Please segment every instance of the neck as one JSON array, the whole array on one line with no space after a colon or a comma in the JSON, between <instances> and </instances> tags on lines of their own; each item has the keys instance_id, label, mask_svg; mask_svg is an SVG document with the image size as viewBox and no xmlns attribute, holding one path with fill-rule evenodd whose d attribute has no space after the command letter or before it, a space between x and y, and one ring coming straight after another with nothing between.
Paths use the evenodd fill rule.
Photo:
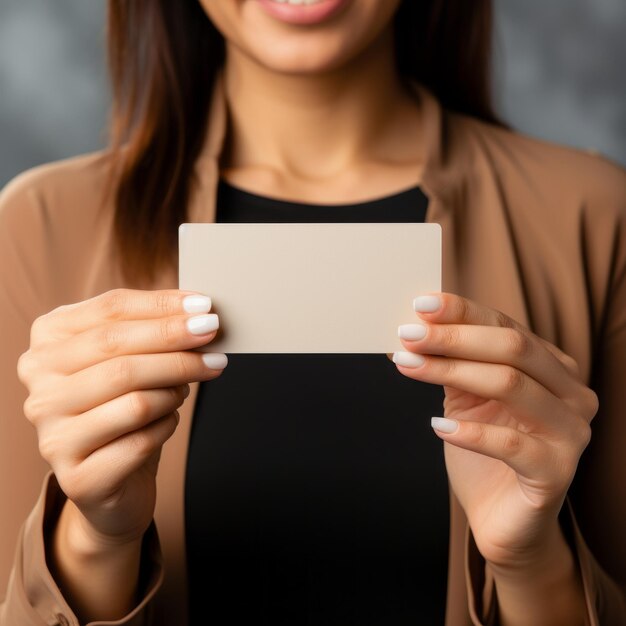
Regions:
<instances>
[{"instance_id":1,"label":"neck","mask_svg":"<svg viewBox=\"0 0 626 626\"><path fill-rule=\"evenodd\" d=\"M230 116L229 127L230 136L226 168L267 168L298 178L312 180L330 178L359 162L385 159L389 161L408 157L398 153L398 145L407 145L399 139L406 132L407 110L411 99L404 88L395 68L392 33L390 28L361 55L340 68L322 73L302 75L279 73L260 65L233 46L228 47L224 74L226 97Z\"/></svg>"}]
</instances>

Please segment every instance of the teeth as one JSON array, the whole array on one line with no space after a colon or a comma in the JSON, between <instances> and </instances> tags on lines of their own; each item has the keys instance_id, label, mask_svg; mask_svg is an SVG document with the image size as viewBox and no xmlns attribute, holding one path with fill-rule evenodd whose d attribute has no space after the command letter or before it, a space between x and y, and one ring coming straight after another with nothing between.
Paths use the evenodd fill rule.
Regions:
<instances>
[{"instance_id":1,"label":"teeth","mask_svg":"<svg viewBox=\"0 0 626 626\"><path fill-rule=\"evenodd\" d=\"M316 4L322 1L323 0L273 0L274 2L279 3L286 3L292 5L307 5Z\"/></svg>"}]
</instances>

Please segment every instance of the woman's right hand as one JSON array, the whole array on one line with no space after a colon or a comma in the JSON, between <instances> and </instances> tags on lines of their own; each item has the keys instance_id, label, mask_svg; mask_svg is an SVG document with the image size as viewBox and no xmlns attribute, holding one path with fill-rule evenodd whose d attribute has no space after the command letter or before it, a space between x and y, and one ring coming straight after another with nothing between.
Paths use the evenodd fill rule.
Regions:
<instances>
[{"instance_id":1,"label":"woman's right hand","mask_svg":"<svg viewBox=\"0 0 626 626\"><path fill-rule=\"evenodd\" d=\"M114 289L84 301L59 307L36 319L31 327L30 346L18 359L18 377L30 392L24 404L24 415L36 428L40 453L50 465L68 501L78 509L84 532L101 545L120 545L138 540L151 524L156 500L156 474L162 445L175 431L179 418L177 410L189 393L189 382L214 379L220 375L227 363L226 355L191 351L215 339L219 322L216 314L207 314L211 307L210 298L188 291Z\"/></svg>"}]
</instances>

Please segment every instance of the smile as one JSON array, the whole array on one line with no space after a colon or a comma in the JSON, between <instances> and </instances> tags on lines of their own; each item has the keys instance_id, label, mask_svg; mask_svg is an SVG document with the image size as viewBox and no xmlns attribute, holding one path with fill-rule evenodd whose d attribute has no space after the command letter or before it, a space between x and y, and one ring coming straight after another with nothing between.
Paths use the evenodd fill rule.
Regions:
<instances>
[{"instance_id":1,"label":"smile","mask_svg":"<svg viewBox=\"0 0 626 626\"><path fill-rule=\"evenodd\" d=\"M348 4L351 0L258 0L258 2L265 10L271 16L281 21L294 24L311 25L320 23L334 15L343 7Z\"/></svg>"},{"instance_id":2,"label":"smile","mask_svg":"<svg viewBox=\"0 0 626 626\"><path fill-rule=\"evenodd\" d=\"M325 0L270 0L279 4L301 5L305 5L318 4Z\"/></svg>"}]
</instances>

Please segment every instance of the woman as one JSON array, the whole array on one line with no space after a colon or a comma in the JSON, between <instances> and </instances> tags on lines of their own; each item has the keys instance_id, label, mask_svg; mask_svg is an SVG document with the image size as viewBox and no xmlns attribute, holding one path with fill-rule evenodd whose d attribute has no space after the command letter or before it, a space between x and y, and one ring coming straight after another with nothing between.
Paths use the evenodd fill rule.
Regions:
<instances>
[{"instance_id":1,"label":"woman","mask_svg":"<svg viewBox=\"0 0 626 626\"><path fill-rule=\"evenodd\" d=\"M622 169L600 158L523 137L500 125L490 107L488 81L490 2L370 0L205 0L182 3L110 0L109 35L115 97L112 150L39 167L10 182L0 197L3 438L0 443L3 530L0 569L7 592L0 613L1 626L106 623L144 625L260 620L276 623L390 623L616 625L626 622L626 568L624 474L626 339L626 177ZM416 322L398 328L400 349L387 359L297 355L204 355L191 349L211 343L221 324L208 295L177 290L175 234L183 221L421 221L440 222L444 239L444 293L415 295ZM425 437L425 419L438 437Z\"/></svg>"}]
</instances>

